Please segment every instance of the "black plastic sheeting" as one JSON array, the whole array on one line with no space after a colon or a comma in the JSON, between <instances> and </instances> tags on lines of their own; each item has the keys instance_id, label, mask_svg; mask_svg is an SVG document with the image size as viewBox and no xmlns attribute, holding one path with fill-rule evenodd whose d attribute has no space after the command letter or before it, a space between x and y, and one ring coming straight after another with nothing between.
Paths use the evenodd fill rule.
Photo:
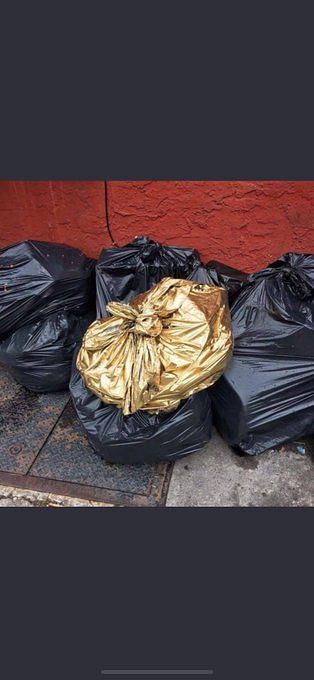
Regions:
<instances>
[{"instance_id":1,"label":"black plastic sheeting","mask_svg":"<svg viewBox=\"0 0 314 680\"><path fill-rule=\"evenodd\" d=\"M248 277L248 282L231 308L234 338L234 355L225 373L211 390L217 427L228 443L249 454L257 454L284 442L314 433L314 255L287 253L258 273Z\"/></svg>"},{"instance_id":2,"label":"black plastic sheeting","mask_svg":"<svg viewBox=\"0 0 314 680\"><path fill-rule=\"evenodd\" d=\"M228 266L212 259L211 261L207 262L206 266L211 282L215 285L224 287L227 291L228 295L229 305L233 303L238 296L242 289L243 285L246 281L249 275L242 271Z\"/></svg>"},{"instance_id":3,"label":"black plastic sheeting","mask_svg":"<svg viewBox=\"0 0 314 680\"><path fill-rule=\"evenodd\" d=\"M80 250L65 245L36 241L24 241L1 249L0 254L0 337L4 337L20 327L46 317L57 311L71 311L78 315L88 313L95 295L94 271L95 261L85 256Z\"/></svg>"},{"instance_id":4,"label":"black plastic sheeting","mask_svg":"<svg viewBox=\"0 0 314 680\"><path fill-rule=\"evenodd\" d=\"M48 392L68 389L74 352L81 343L82 338L88 326L93 320L95 315L90 314L83 317L78 317L70 312L58 312L45 319L29 324L18 329L12 334L0 342L0 364L4 365L18 382L30 390L36 392Z\"/></svg>"},{"instance_id":5,"label":"black plastic sheeting","mask_svg":"<svg viewBox=\"0 0 314 680\"><path fill-rule=\"evenodd\" d=\"M89 442L96 453L109 462L133 464L175 459L201 450L211 437L211 404L208 390L201 391L181 402L180 406L174 412L155 415L140 411L128 416L123 416L121 409L113 405L107 405L85 387L83 379L74 366L69 386L75 409L87 435Z\"/></svg>"},{"instance_id":6,"label":"black plastic sheeting","mask_svg":"<svg viewBox=\"0 0 314 680\"><path fill-rule=\"evenodd\" d=\"M211 283L211 279L206 269L202 264L196 251L192 249L169 246L157 243L145 236L139 236L130 243L122 247L116 247L102 250L96 266L97 310L97 318L107 316L106 305L113 300L126 303L130 302L135 296L148 290L155 285L165 277L188 279L201 283Z\"/></svg>"}]
</instances>

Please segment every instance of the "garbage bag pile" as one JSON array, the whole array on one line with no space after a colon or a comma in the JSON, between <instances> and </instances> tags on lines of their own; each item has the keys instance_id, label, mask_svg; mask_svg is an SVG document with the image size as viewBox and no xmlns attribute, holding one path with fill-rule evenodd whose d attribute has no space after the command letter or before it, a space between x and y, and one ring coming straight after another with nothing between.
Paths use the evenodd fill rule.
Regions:
<instances>
[{"instance_id":1,"label":"garbage bag pile","mask_svg":"<svg viewBox=\"0 0 314 680\"><path fill-rule=\"evenodd\" d=\"M200 450L211 437L212 407L215 424L228 443L245 453L254 455L287 441L314 434L314 255L287 253L261 271L251 275L213 260L203 265L196 250L158 244L144 235L124 246L104 249L97 263L77 249L62 245L37 241L25 241L0 249L0 361L22 385L31 390L41 392L70 388L75 409L94 450L107 461L133 463L174 459Z\"/></svg>"},{"instance_id":2,"label":"garbage bag pile","mask_svg":"<svg viewBox=\"0 0 314 680\"><path fill-rule=\"evenodd\" d=\"M200 450L209 441L211 434L211 401L207 386L220 376L232 350L232 337L227 299L223 289L209 286L210 278L195 250L158 245L146 237L139 237L123 248L114 248L103 251L96 267L97 311L102 320L96 322L88 329L74 365L70 383L70 390L76 411L94 450L107 461L133 463L161 460L171 460ZM200 353L202 357L194 374Z\"/></svg>"},{"instance_id":3,"label":"garbage bag pile","mask_svg":"<svg viewBox=\"0 0 314 680\"><path fill-rule=\"evenodd\" d=\"M180 279L188 279L201 283L212 283L210 276L206 269L202 264L196 251L192 249L176 247L159 244L145 236L139 236L130 243L122 247L107 248L102 251L96 266L96 278L97 298L96 302L97 318L107 317L106 305L112 301L129 303L135 296L146 292L164 278L168 277Z\"/></svg>"},{"instance_id":4,"label":"garbage bag pile","mask_svg":"<svg viewBox=\"0 0 314 680\"><path fill-rule=\"evenodd\" d=\"M234 338L234 355L226 371L211 391L214 407L215 420L218 428L229 444L238 447L247 454L258 454L286 441L309 435L314 433L314 255L287 253L261 271L248 277L246 285L234 303L231 310Z\"/></svg>"},{"instance_id":5,"label":"garbage bag pile","mask_svg":"<svg viewBox=\"0 0 314 680\"><path fill-rule=\"evenodd\" d=\"M40 392L60 390L68 387L74 350L79 345L87 327L95 317L95 301L94 260L88 258L79 250L65 245L35 241L24 241L0 250L0 363L8 368L14 377L28 389Z\"/></svg>"}]
</instances>

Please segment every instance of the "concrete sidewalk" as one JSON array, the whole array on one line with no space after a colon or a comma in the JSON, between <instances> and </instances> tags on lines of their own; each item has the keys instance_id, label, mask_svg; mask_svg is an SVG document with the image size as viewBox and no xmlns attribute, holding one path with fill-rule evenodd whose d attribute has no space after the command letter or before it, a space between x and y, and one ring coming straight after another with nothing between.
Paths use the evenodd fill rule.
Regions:
<instances>
[{"instance_id":1,"label":"concrete sidewalk","mask_svg":"<svg viewBox=\"0 0 314 680\"><path fill-rule=\"evenodd\" d=\"M314 451L314 439L290 443L256 456L240 456L234 452L214 430L211 441L204 451L179 460L175 463L169 487L166 505L170 507L179 506L230 506L312 506L314 495L314 481L312 460Z\"/></svg>"},{"instance_id":2,"label":"concrete sidewalk","mask_svg":"<svg viewBox=\"0 0 314 680\"><path fill-rule=\"evenodd\" d=\"M56 507L113 507L109 504L92 501L88 501L84 499L80 499L67 496L61 496L54 494L22 489L0 485L0 507Z\"/></svg>"},{"instance_id":3,"label":"concrete sidewalk","mask_svg":"<svg viewBox=\"0 0 314 680\"><path fill-rule=\"evenodd\" d=\"M259 506L313 506L314 488L313 465L314 439L291 443L265 453L257 457L239 456L228 446L214 430L212 439L208 446L201 452L179 460L174 464L166 502L167 507L194 506L200 507L213 506L246 507ZM101 503L75 498L10 487L0 486L0 507L112 507L112 504Z\"/></svg>"}]
</instances>

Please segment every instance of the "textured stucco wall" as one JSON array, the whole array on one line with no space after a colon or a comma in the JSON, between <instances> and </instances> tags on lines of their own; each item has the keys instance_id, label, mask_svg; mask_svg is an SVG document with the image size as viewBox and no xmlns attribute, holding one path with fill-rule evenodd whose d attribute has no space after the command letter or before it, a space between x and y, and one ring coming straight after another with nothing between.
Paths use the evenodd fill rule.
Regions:
<instances>
[{"instance_id":1,"label":"textured stucco wall","mask_svg":"<svg viewBox=\"0 0 314 680\"><path fill-rule=\"evenodd\" d=\"M170 182L144 181L138 182L108 182L108 205L110 228L117 245L122 245L137 235L146 234L159 241L196 247L204 259L218 259L232 265L251 271L264 265L286 250L314 252L314 182ZM110 244L106 220L103 182L0 182L0 246L20 239L29 238L53 240L79 246L88 254L97 255L102 247Z\"/></svg>"},{"instance_id":2,"label":"textured stucco wall","mask_svg":"<svg viewBox=\"0 0 314 680\"><path fill-rule=\"evenodd\" d=\"M86 254L97 255L102 247L111 243L106 236L106 223L104 197L104 182L0 182L0 246L19 240L29 239L46 240L61 242L81 248Z\"/></svg>"},{"instance_id":3,"label":"textured stucco wall","mask_svg":"<svg viewBox=\"0 0 314 680\"><path fill-rule=\"evenodd\" d=\"M264 265L287 250L314 252L314 182L154 182L112 182L109 188L110 214L110 225L116 240L120 243L137 234L148 233L155 239L172 243L189 245L197 248L204 259L217 259L250 271Z\"/></svg>"}]
</instances>

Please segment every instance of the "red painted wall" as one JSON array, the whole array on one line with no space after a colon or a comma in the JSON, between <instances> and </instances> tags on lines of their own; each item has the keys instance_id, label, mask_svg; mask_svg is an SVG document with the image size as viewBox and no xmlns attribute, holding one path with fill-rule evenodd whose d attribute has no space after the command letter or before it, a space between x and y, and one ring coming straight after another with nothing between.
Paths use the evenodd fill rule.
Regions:
<instances>
[{"instance_id":1,"label":"red painted wall","mask_svg":"<svg viewBox=\"0 0 314 680\"><path fill-rule=\"evenodd\" d=\"M109 245L110 241L105 238L106 230L106 225L103 182L10 182L0 181L0 246L19 240L29 239L46 240L61 242L81 248L87 254L96 256L104 245Z\"/></svg>"},{"instance_id":2,"label":"red painted wall","mask_svg":"<svg viewBox=\"0 0 314 680\"><path fill-rule=\"evenodd\" d=\"M108 182L108 212L111 231L117 244L122 245L137 235L144 233L159 241L196 247L204 260L217 259L252 272L287 250L314 252L314 182L150 182ZM111 243L107 230L103 182L0 182L0 246L20 239L31 238L59 241L80 247L88 254L97 256L101 248Z\"/></svg>"}]
</instances>

